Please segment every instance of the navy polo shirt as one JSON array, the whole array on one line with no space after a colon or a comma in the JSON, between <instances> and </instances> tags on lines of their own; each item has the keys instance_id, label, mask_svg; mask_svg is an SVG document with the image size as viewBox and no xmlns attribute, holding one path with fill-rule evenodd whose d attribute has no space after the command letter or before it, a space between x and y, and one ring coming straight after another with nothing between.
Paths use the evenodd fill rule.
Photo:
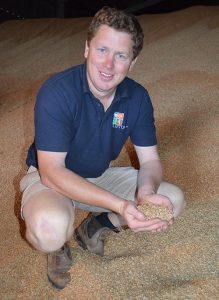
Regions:
<instances>
[{"instance_id":1,"label":"navy polo shirt","mask_svg":"<svg viewBox=\"0 0 219 300\"><path fill-rule=\"evenodd\" d=\"M94 97L89 88L86 76L86 65L80 65L68 69L53 76L44 83L38 93L35 108L35 141L31 146L28 152L27 161L28 166L32 165L38 167L37 160L36 149L45 151L58 152L67 152L66 161L66 167L81 176L87 178L98 177L109 167L110 161L114 160L118 156L128 137L130 137L133 144L140 146L151 146L156 144L156 136L154 123L153 110L150 98L147 92L143 87L133 80L129 78L125 78L118 86L112 103L105 113L102 103L98 99Z\"/></svg>"}]
</instances>

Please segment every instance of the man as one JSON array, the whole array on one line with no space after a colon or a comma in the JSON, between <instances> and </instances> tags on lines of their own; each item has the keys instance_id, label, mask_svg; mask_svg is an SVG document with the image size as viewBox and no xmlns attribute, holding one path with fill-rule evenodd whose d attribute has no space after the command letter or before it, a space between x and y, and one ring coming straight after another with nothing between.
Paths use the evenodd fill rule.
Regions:
<instances>
[{"instance_id":1,"label":"man","mask_svg":"<svg viewBox=\"0 0 219 300\"><path fill-rule=\"evenodd\" d=\"M35 248L48 254L48 277L53 286L60 289L65 287L70 280L69 270L72 263L71 252L67 243L72 238L75 206L93 213L75 230L75 238L81 247L99 255L104 254L104 233L108 230L117 230L120 226L127 225L132 231L158 232L165 230L173 223L158 219L146 220L144 215L137 209L137 205L148 202L164 206L177 217L184 207L184 196L179 188L162 180L162 169L157 149L152 105L147 91L140 85L126 76L133 67L143 46L143 34L141 26L135 17L113 8L104 7L95 16L89 27L84 56L86 60L85 64L73 67L53 76L44 83L38 94L35 109L35 141L30 147L27 158L28 172L21 182L23 194L21 211L26 224L26 238ZM140 169L129 168L110 167L110 162L118 156L128 137L130 137L139 159Z\"/></svg>"}]
</instances>

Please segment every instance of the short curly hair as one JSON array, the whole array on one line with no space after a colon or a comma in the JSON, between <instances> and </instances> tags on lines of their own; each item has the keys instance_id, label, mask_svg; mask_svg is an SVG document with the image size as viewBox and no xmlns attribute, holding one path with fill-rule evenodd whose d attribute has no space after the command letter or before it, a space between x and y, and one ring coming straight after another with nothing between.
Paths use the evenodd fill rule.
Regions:
<instances>
[{"instance_id":1,"label":"short curly hair","mask_svg":"<svg viewBox=\"0 0 219 300\"><path fill-rule=\"evenodd\" d=\"M101 25L107 25L119 31L125 32L131 35L134 43L133 48L133 59L135 59L139 54L143 47L144 34L141 26L139 22L135 16L124 11L118 10L116 8L112 8L107 6L105 6L97 12L92 20L88 29L87 36L87 40L88 44L96 34L98 30Z\"/></svg>"}]
</instances>

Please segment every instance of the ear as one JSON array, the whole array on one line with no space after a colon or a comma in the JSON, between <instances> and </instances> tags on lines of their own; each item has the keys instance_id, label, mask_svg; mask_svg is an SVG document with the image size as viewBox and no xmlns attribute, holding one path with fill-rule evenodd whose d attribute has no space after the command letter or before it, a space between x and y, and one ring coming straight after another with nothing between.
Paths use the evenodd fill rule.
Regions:
<instances>
[{"instance_id":1,"label":"ear","mask_svg":"<svg viewBox=\"0 0 219 300\"><path fill-rule=\"evenodd\" d=\"M89 50L89 46L87 40L86 40L85 44L84 57L87 58Z\"/></svg>"},{"instance_id":2,"label":"ear","mask_svg":"<svg viewBox=\"0 0 219 300\"><path fill-rule=\"evenodd\" d=\"M137 62L138 56L133 60L132 61L129 68L129 72L131 72L136 62Z\"/></svg>"}]
</instances>

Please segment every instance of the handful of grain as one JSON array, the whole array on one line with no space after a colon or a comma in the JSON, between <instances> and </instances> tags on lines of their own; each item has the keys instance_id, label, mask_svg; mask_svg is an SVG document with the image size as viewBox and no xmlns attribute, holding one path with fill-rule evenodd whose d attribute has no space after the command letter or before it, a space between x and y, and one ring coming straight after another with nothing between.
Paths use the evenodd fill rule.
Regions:
<instances>
[{"instance_id":1,"label":"handful of grain","mask_svg":"<svg viewBox=\"0 0 219 300\"><path fill-rule=\"evenodd\" d=\"M168 221L173 218L173 214L169 212L167 208L164 207L159 205L150 204L146 203L148 204L139 205L138 208L138 210L142 212L146 217L148 219L159 218L163 220L167 220Z\"/></svg>"}]
</instances>

